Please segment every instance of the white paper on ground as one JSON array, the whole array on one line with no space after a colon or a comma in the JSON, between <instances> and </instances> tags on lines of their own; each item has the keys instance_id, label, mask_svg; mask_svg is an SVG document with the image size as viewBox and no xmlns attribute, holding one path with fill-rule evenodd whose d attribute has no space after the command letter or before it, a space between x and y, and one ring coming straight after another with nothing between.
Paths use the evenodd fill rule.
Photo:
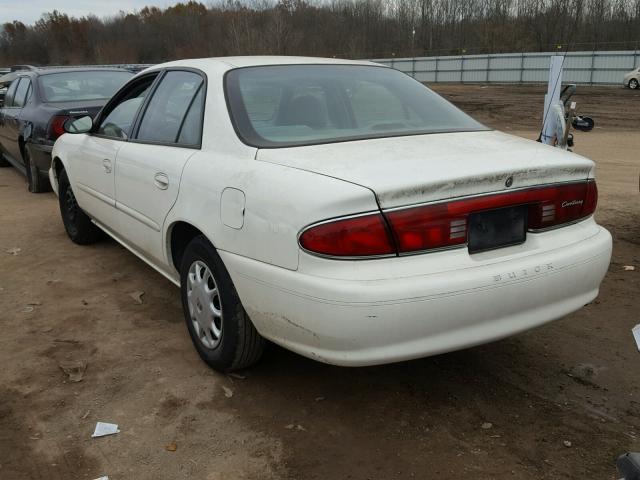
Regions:
<instances>
[{"instance_id":1,"label":"white paper on ground","mask_svg":"<svg viewBox=\"0 0 640 480\"><path fill-rule=\"evenodd\" d=\"M103 476L101 477L100 477L94 480L109 480L109 477L107 476Z\"/></svg>"},{"instance_id":2,"label":"white paper on ground","mask_svg":"<svg viewBox=\"0 0 640 480\"><path fill-rule=\"evenodd\" d=\"M640 352L640 324L639 324L634 327L633 326L632 332L638 349Z\"/></svg>"},{"instance_id":3,"label":"white paper on ground","mask_svg":"<svg viewBox=\"0 0 640 480\"><path fill-rule=\"evenodd\" d=\"M98 437L116 434L120 432L117 424L106 423L102 422L97 422L94 432L92 436L93 438Z\"/></svg>"}]
</instances>

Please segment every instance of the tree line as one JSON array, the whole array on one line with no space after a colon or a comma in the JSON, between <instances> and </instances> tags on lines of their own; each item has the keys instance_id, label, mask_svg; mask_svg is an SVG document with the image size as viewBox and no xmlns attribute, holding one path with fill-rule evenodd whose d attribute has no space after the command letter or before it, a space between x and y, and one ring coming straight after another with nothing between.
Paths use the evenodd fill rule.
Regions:
<instances>
[{"instance_id":1,"label":"tree line","mask_svg":"<svg viewBox=\"0 0 640 480\"><path fill-rule=\"evenodd\" d=\"M640 49L640 0L316 0L223 0L208 6L193 0L166 8L146 7L134 13L121 13L105 18L90 16L76 18L56 10L44 14L33 26L17 21L4 23L0 28L0 65L22 64L56 65L120 63L154 63L179 58L258 54L329 56L356 58L376 58L439 54L459 54L562 50Z\"/></svg>"}]
</instances>

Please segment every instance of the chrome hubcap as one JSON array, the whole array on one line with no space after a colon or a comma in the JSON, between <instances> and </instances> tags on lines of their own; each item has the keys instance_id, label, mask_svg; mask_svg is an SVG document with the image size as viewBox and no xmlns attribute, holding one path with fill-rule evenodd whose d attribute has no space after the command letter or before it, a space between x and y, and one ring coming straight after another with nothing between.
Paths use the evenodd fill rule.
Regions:
<instances>
[{"instance_id":1,"label":"chrome hubcap","mask_svg":"<svg viewBox=\"0 0 640 480\"><path fill-rule=\"evenodd\" d=\"M187 279L187 300L191 322L197 337L203 346L209 349L215 348L220 341L222 334L222 313L220 296L216 282L210 270L203 261L195 261L190 266Z\"/></svg>"}]
</instances>

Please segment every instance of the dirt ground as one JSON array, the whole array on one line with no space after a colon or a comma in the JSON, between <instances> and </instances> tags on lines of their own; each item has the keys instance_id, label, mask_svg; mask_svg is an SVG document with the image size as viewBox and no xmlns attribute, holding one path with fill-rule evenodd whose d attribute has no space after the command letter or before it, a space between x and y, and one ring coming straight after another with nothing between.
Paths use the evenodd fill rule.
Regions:
<instances>
[{"instance_id":1,"label":"dirt ground","mask_svg":"<svg viewBox=\"0 0 640 480\"><path fill-rule=\"evenodd\" d=\"M612 231L615 241L611 267L596 301L568 317L516 337L469 350L394 365L352 369L327 366L272 347L259 365L235 377L213 373L197 356L184 326L177 288L111 240L87 247L74 246L65 235L53 194L27 194L24 178L14 169L0 169L0 469L1 480L91 480L106 474L111 479L398 479L421 478L454 479L616 479L615 458L627 450L640 450L640 357L629 330L640 321L640 196L637 189L640 166L640 93L615 89L584 89L579 104L597 120L598 130L576 134L576 151L594 159L598 165L600 199L597 220ZM440 86L436 89L490 125L535 139L542 89L469 86ZM73 360L88 363L82 382L72 383L59 366ZM122 432L109 438L91 439L96 420L118 423ZM142 305L133 298L144 290ZM624 265L636 265L636 271L624 271Z\"/></svg>"},{"instance_id":2,"label":"dirt ground","mask_svg":"<svg viewBox=\"0 0 640 480\"><path fill-rule=\"evenodd\" d=\"M500 86L488 85L434 84L431 88L448 99L468 113L489 126L507 131L514 130L538 130L542 122L542 108L544 96L547 89L546 85ZM577 113L595 119L595 131L619 129L635 132L640 132L640 90L632 90L622 87L594 87L578 86L572 100L577 102Z\"/></svg>"}]
</instances>

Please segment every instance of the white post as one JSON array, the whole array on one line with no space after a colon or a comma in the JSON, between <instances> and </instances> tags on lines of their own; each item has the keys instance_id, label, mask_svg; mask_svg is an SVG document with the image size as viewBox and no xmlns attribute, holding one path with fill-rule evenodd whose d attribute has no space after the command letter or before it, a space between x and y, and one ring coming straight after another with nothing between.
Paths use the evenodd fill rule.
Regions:
<instances>
[{"instance_id":1,"label":"white post","mask_svg":"<svg viewBox=\"0 0 640 480\"><path fill-rule=\"evenodd\" d=\"M552 144L556 134L556 116L551 109L552 105L559 103L560 99L560 94L562 87L562 67L565 56L550 56L550 62L548 88L544 103L543 126L541 138L542 143L548 144Z\"/></svg>"}]
</instances>

